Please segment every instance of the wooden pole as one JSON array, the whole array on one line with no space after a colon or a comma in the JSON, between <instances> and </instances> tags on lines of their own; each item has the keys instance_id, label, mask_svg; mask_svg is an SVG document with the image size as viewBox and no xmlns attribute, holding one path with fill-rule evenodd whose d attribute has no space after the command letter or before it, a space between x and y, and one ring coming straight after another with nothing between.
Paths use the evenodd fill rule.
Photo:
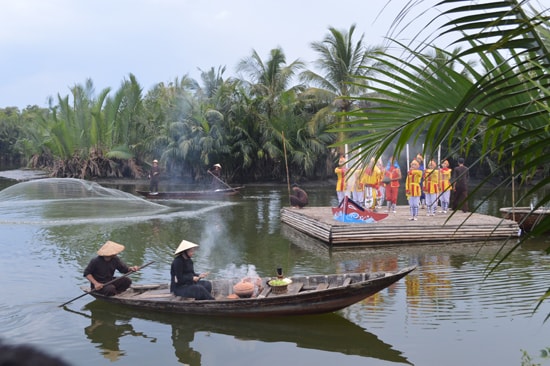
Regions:
<instances>
[{"instance_id":1,"label":"wooden pole","mask_svg":"<svg viewBox=\"0 0 550 366\"><path fill-rule=\"evenodd\" d=\"M234 188L229 185L221 179L214 174L209 170L206 171L210 174L217 180L233 191L234 191L242 195L242 193L241 193Z\"/></svg>"},{"instance_id":2,"label":"wooden pole","mask_svg":"<svg viewBox=\"0 0 550 366\"><path fill-rule=\"evenodd\" d=\"M291 206L290 198L291 194L290 183L289 173L287 157L286 146L284 134L284 131L282 131L282 138L283 146L285 161L286 173L287 179L287 183L289 199L289 203Z\"/></svg>"},{"instance_id":3,"label":"wooden pole","mask_svg":"<svg viewBox=\"0 0 550 366\"><path fill-rule=\"evenodd\" d=\"M516 221L515 216L515 176L514 165L515 163L513 157L513 151L512 154L512 162L511 166L512 184L512 220L515 221Z\"/></svg>"}]
</instances>

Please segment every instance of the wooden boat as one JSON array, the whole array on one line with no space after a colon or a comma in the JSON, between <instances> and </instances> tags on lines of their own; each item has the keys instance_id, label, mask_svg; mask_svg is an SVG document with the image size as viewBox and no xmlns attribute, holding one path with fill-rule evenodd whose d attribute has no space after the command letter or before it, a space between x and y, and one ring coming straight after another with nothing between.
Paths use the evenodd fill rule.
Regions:
<instances>
[{"instance_id":1,"label":"wooden boat","mask_svg":"<svg viewBox=\"0 0 550 366\"><path fill-rule=\"evenodd\" d=\"M381 220L387 217L389 215L385 213L379 213L372 210L361 207L360 205L348 197L346 195L338 207L333 207L332 211L334 219L342 222L353 223L373 223Z\"/></svg>"},{"instance_id":2,"label":"wooden boat","mask_svg":"<svg viewBox=\"0 0 550 366\"><path fill-rule=\"evenodd\" d=\"M277 293L268 284L269 279L262 281L255 294L248 298L234 298L233 287L239 280L212 280L214 300L205 300L199 301L192 299L177 297L170 293L168 284L135 285L123 293L109 297L93 292L89 294L96 298L105 301L139 309L185 314L216 316L249 317L261 317L316 314L327 313L339 310L358 302L390 286L413 271L417 267L411 266L394 273L377 272L373 273L359 273L324 275L300 276L291 277L286 293Z\"/></svg>"},{"instance_id":3,"label":"wooden boat","mask_svg":"<svg viewBox=\"0 0 550 366\"><path fill-rule=\"evenodd\" d=\"M148 199L182 199L205 198L216 198L236 195L241 192L239 191L245 187L241 186L240 187L224 188L225 189L207 190L183 191L173 191L152 193L148 191L136 190L137 193L143 196Z\"/></svg>"},{"instance_id":4,"label":"wooden boat","mask_svg":"<svg viewBox=\"0 0 550 366\"><path fill-rule=\"evenodd\" d=\"M500 209L501 216L505 219L513 220L517 222L521 229L525 231L530 231L534 229L538 224L549 217L550 217L550 209L546 208L539 208L534 210L529 207L505 207Z\"/></svg>"}]
</instances>

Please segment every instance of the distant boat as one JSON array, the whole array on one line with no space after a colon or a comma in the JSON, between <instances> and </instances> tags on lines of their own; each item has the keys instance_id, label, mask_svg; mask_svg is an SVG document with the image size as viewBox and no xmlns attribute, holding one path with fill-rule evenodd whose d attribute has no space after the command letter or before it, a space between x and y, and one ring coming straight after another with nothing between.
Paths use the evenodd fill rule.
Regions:
<instances>
[{"instance_id":1,"label":"distant boat","mask_svg":"<svg viewBox=\"0 0 550 366\"><path fill-rule=\"evenodd\" d=\"M176 191L160 192L152 193L148 191L136 190L137 193L143 196L148 199L182 199L205 198L215 198L228 196L232 196L241 192L239 191L245 187L240 185L240 187L224 188L225 189L207 190L181 191Z\"/></svg>"},{"instance_id":2,"label":"distant boat","mask_svg":"<svg viewBox=\"0 0 550 366\"><path fill-rule=\"evenodd\" d=\"M324 275L296 276L288 278L286 291L282 292L268 285L269 279L263 280L254 294L240 298L233 293L233 286L239 281L227 280L212 280L212 294L216 300L197 300L178 297L169 292L169 284L135 285L123 293L113 296L105 296L92 291L90 295L100 300L138 309L182 314L231 317L262 317L319 314L332 312L345 308L379 292L395 283L413 271L417 267L411 266L396 272L355 273ZM83 288L85 292L90 288Z\"/></svg>"},{"instance_id":3,"label":"distant boat","mask_svg":"<svg viewBox=\"0 0 550 366\"><path fill-rule=\"evenodd\" d=\"M364 208L354 201L346 196L340 203L338 207L333 207L332 212L335 220L350 223L373 223L381 220L387 217L389 215L385 213L379 213L369 209Z\"/></svg>"},{"instance_id":4,"label":"distant boat","mask_svg":"<svg viewBox=\"0 0 550 366\"><path fill-rule=\"evenodd\" d=\"M542 220L550 216L550 208L539 208L535 210L529 207L505 207L500 209L501 216L505 219L513 220L517 222L521 229L525 231L530 231L534 229Z\"/></svg>"}]
</instances>

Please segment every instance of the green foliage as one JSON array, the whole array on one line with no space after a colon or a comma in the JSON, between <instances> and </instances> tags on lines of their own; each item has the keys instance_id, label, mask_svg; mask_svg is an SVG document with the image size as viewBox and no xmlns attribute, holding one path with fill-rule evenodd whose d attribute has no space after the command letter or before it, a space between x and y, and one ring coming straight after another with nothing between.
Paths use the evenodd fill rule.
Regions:
<instances>
[{"instance_id":1,"label":"green foliage","mask_svg":"<svg viewBox=\"0 0 550 366\"><path fill-rule=\"evenodd\" d=\"M438 34L457 37L454 42L465 46L465 50L447 54L443 50L434 49L436 54L444 54L447 61L443 62L426 55L426 46L422 45L417 49L395 42L405 53L398 56L386 53L375 57L382 67L373 65L373 70L384 76L380 79L367 76L361 77L372 84L365 88L365 97L350 99L370 103L369 109L347 113L348 120L340 124L334 131L353 134L345 143L352 144L363 160L386 153L398 156L410 142L424 142L424 155L434 156L439 145L444 145L444 157L467 156L471 170L487 162L491 169L471 193L473 194L493 179L500 181L500 186L511 186L521 177L520 184L528 183L538 170L550 167L550 132L548 127L550 91L550 50L548 46L549 17L532 9L533 14L528 16L523 9L526 2L509 1L480 3L471 1L442 0L438 4L446 21ZM528 189L518 200L522 200L537 192L550 181L546 174ZM550 230L550 222L546 220L523 240ZM550 197L546 195L540 198L533 209L548 205ZM470 56L481 60L480 68L475 68L467 61ZM494 265L500 264L520 243ZM356 87L367 84L361 81Z\"/></svg>"}]
</instances>

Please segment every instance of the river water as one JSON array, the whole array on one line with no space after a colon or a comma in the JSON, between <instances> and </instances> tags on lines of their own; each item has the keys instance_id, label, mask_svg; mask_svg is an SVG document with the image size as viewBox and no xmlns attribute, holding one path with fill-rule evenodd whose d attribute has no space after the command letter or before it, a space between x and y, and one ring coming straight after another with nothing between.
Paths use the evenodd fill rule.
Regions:
<instances>
[{"instance_id":1,"label":"river water","mask_svg":"<svg viewBox=\"0 0 550 366\"><path fill-rule=\"evenodd\" d=\"M334 250L280 223L279 211L287 202L286 186L247 186L241 194L227 200L146 201L132 193L147 186L141 184L99 184L75 180L42 180L20 183L0 178L0 285L0 339L8 343L33 345L76 365L333 365L521 365L524 353L536 363L550 364L540 353L550 348L550 324L543 321L550 312L548 300L534 312L538 299L550 285L550 255L543 253L549 239L533 240L519 248L488 276L486 270L502 247L502 243L428 244ZM183 238L199 243L194 266L199 272L210 271L210 278L243 277L249 275L272 276L280 265L287 275L371 270L394 270L416 263L417 270L391 287L370 298L336 313L320 316L252 320L194 317L144 312L101 303L86 295L61 309L59 305L81 294L79 287L87 284L81 273L99 247L108 239L124 244L127 249L120 255L130 266L155 261L132 277L135 283L168 282L172 252ZM336 203L332 187L307 187L312 206L329 206ZM479 208L494 215L507 199L500 198L502 202L491 201Z\"/></svg>"}]
</instances>

